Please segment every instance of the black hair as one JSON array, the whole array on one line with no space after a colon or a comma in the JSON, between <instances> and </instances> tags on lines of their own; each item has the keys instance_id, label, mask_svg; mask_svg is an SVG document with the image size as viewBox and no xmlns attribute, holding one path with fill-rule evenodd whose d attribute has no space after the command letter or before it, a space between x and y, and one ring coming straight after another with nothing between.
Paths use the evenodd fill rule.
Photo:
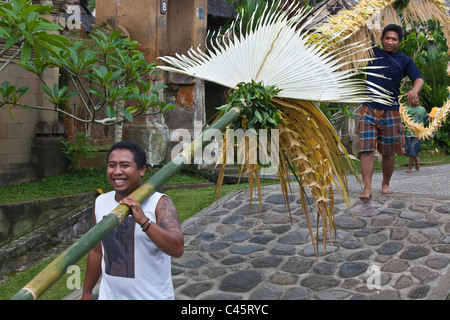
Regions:
<instances>
[{"instance_id":1,"label":"black hair","mask_svg":"<svg viewBox=\"0 0 450 320\"><path fill-rule=\"evenodd\" d=\"M403 31L401 27L401 26L393 24L389 24L383 29L382 33L382 37L383 39L387 31L393 31L397 33L398 34L399 42L401 42L403 38Z\"/></svg>"},{"instance_id":2,"label":"black hair","mask_svg":"<svg viewBox=\"0 0 450 320\"><path fill-rule=\"evenodd\" d=\"M141 167L146 165L146 154L142 147L139 145L133 142L129 141L121 141L116 143L110 148L110 149L108 153L107 160L109 160L109 155L110 157L111 152L117 149L126 149L132 152L134 160L136 163L139 170Z\"/></svg>"}]
</instances>

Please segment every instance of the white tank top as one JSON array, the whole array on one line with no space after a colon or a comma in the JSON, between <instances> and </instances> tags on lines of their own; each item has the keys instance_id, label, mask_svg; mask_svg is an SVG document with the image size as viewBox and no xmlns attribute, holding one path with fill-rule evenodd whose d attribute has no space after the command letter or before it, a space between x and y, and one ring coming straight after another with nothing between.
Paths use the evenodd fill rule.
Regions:
<instances>
[{"instance_id":1,"label":"white tank top","mask_svg":"<svg viewBox=\"0 0 450 320\"><path fill-rule=\"evenodd\" d=\"M99 300L174 300L174 293L171 274L171 260L170 256L161 251L142 230L140 225L135 222L132 216L128 216L124 221L102 240L102 278L99 290ZM118 204L115 200L115 190L97 197L95 204L95 214L97 223L102 220L104 216L109 214ZM155 208L163 194L156 192L141 205L145 214L152 222L156 224Z\"/></svg>"}]
</instances>

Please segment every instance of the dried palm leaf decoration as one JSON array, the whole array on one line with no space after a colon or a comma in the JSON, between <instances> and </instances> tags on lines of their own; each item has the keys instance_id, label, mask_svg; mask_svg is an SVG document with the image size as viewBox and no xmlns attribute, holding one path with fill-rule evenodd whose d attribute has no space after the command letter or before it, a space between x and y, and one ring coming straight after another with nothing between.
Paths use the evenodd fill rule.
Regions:
<instances>
[{"instance_id":1,"label":"dried palm leaf decoration","mask_svg":"<svg viewBox=\"0 0 450 320\"><path fill-rule=\"evenodd\" d=\"M350 49L347 45L336 49L346 38L337 33L324 36L319 32L304 29L315 17L308 18L304 10L294 5L283 11L279 5L272 6L266 5L263 15L258 20L255 16L249 23L252 27L235 30L232 26L226 33L228 38L209 43L207 52L191 49L187 54L160 58L168 64L160 69L181 73L217 83L235 90L228 100L229 104L220 108L224 112L232 108L240 112L240 119L232 124L233 128L252 130L276 128L279 132L279 145L278 174L285 200L291 189L290 182L293 175L299 184L302 206L310 222L307 200L303 191L307 187L314 198L317 209L317 229L321 219L324 245L327 238L332 240L335 227L333 208L333 186L340 192L350 208L346 173L348 169L355 171L350 162L343 159L348 156L333 127L317 105L321 101L357 103L373 99L389 105L388 97L381 89L369 92L362 76L366 70L352 68L342 69L346 55L355 50L364 50L362 43ZM246 172L249 176L250 186L255 182L260 191L259 175L260 165L246 162ZM312 227L309 223L312 240L314 242ZM245 145L239 148L245 151Z\"/></svg>"},{"instance_id":2,"label":"dried palm leaf decoration","mask_svg":"<svg viewBox=\"0 0 450 320\"><path fill-rule=\"evenodd\" d=\"M316 25L320 30L323 36L339 34L338 40L351 34L351 36L341 44L348 45L359 41L370 40L367 44L368 48L374 44L381 45L381 36L383 28L389 24L393 24L402 25L402 20L407 25L412 25L414 21L423 21L432 20L439 21L443 29L444 34L450 48L450 18L445 11L447 9L444 5L442 0L362 0L350 10L341 10L336 15L330 16L321 23ZM371 56L371 50L361 50L347 55L343 60L348 62L352 61L359 67L359 62Z\"/></svg>"},{"instance_id":3,"label":"dried palm leaf decoration","mask_svg":"<svg viewBox=\"0 0 450 320\"><path fill-rule=\"evenodd\" d=\"M402 121L407 128L418 138L422 140L425 140L433 137L433 135L446 120L450 112L450 100L447 100L444 104L440 109L438 114L434 117L427 127L421 124L416 122L411 118L406 110L405 106L400 102L400 108L399 108Z\"/></svg>"}]
</instances>

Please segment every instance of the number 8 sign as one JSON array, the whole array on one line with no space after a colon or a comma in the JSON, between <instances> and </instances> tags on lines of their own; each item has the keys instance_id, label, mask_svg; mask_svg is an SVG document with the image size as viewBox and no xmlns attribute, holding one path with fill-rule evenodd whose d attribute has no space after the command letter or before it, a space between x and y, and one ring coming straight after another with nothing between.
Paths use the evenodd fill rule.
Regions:
<instances>
[{"instance_id":1,"label":"number 8 sign","mask_svg":"<svg viewBox=\"0 0 450 320\"><path fill-rule=\"evenodd\" d=\"M160 13L162 14L166 14L167 12L167 8L168 10L167 5L168 7L167 3L167 0L160 0Z\"/></svg>"}]
</instances>

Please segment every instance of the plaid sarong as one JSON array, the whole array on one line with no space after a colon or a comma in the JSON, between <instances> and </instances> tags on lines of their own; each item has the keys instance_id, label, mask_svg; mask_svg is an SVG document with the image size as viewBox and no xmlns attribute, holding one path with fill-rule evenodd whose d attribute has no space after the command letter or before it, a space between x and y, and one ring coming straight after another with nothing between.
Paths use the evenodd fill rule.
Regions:
<instances>
[{"instance_id":1,"label":"plaid sarong","mask_svg":"<svg viewBox=\"0 0 450 320\"><path fill-rule=\"evenodd\" d=\"M365 105L363 105L360 112L359 135L359 142L360 152L371 152L377 150L383 155L402 154L405 152L405 142L404 127L398 110L385 110L373 109Z\"/></svg>"}]
</instances>

